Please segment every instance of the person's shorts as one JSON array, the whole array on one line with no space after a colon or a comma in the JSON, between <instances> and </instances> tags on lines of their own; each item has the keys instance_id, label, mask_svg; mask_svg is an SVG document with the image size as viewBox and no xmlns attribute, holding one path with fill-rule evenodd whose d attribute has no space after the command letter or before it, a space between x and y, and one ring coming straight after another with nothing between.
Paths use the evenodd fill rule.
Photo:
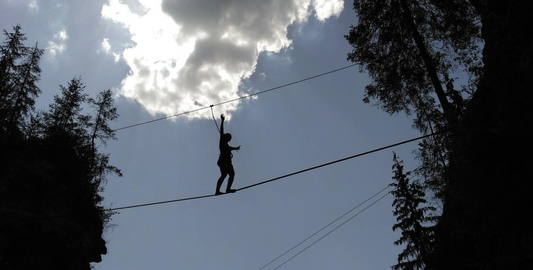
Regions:
<instances>
[{"instance_id":1,"label":"person's shorts","mask_svg":"<svg viewBox=\"0 0 533 270\"><path fill-rule=\"evenodd\" d=\"M217 163L218 167L219 166L221 173L225 173L230 174L230 175L235 174L233 166L231 162L227 162L219 160Z\"/></svg>"}]
</instances>

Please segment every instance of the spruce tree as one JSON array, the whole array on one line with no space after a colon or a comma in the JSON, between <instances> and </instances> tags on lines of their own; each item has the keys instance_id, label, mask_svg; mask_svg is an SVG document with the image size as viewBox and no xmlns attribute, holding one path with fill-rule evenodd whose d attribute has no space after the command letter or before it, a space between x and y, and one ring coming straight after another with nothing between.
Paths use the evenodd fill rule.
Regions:
<instances>
[{"instance_id":1,"label":"spruce tree","mask_svg":"<svg viewBox=\"0 0 533 270\"><path fill-rule=\"evenodd\" d=\"M27 53L28 48L24 44L27 38L21 31L21 25L17 25L13 28L13 32L3 31L6 40L0 46L0 125L2 128L0 131L7 129L7 126L10 119L10 112L13 107L13 100L12 96L14 92L14 89L19 77L19 62Z\"/></svg>"},{"instance_id":2,"label":"spruce tree","mask_svg":"<svg viewBox=\"0 0 533 270\"><path fill-rule=\"evenodd\" d=\"M64 132L70 135L77 135L80 137L88 137L87 128L89 124L89 116L82 114L83 107L81 106L88 100L88 95L84 92L85 86L80 77L75 77L70 80L67 86L60 85L61 95L54 95L54 103L50 105L50 112L46 114L46 118L49 135L60 132Z\"/></svg>"},{"instance_id":3,"label":"spruce tree","mask_svg":"<svg viewBox=\"0 0 533 270\"><path fill-rule=\"evenodd\" d=\"M17 68L17 74L15 74L14 83L9 96L12 106L9 111L9 126L18 129L23 123L24 117L34 110L35 99L37 98L41 91L37 85L40 78L41 70L39 66L39 61L44 51L44 50L38 48L38 43L33 48L29 49L28 53L21 64Z\"/></svg>"},{"instance_id":4,"label":"spruce tree","mask_svg":"<svg viewBox=\"0 0 533 270\"><path fill-rule=\"evenodd\" d=\"M109 154L99 153L97 143L105 144L110 139L116 139L114 130L109 127L108 122L118 119L118 114L114 102L112 91L109 89L99 93L96 99L89 98L88 102L95 112L95 116L90 124L90 141L92 156L92 171L93 179L92 183L96 191L100 191L101 186L105 183L107 173L113 173L122 176L121 170L109 164ZM95 192L95 200L99 202L102 198Z\"/></svg>"},{"instance_id":5,"label":"spruce tree","mask_svg":"<svg viewBox=\"0 0 533 270\"><path fill-rule=\"evenodd\" d=\"M423 186L415 181L411 182L409 178L411 172L404 172L403 162L394 153L393 160L394 163L393 168L394 174L393 179L396 181L390 185L395 189L391 192L394 196L393 207L394 207L393 214L396 216L397 222L393 227L394 231L401 229L401 238L394 242L395 245L404 245L405 247L398 257L398 264L394 265L392 269L399 270L407 270L424 269L425 266L430 264L430 257L432 249L434 235L433 224L437 218L428 215L427 212L432 212L436 210L432 207L426 205L425 195Z\"/></svg>"}]
</instances>

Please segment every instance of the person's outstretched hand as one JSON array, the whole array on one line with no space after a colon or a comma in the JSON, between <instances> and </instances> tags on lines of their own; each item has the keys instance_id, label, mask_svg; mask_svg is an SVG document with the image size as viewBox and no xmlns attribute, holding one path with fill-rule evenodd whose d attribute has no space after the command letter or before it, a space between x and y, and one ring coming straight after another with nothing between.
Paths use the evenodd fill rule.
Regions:
<instances>
[{"instance_id":1,"label":"person's outstretched hand","mask_svg":"<svg viewBox=\"0 0 533 270\"><path fill-rule=\"evenodd\" d=\"M226 120L225 119L225 118L224 114L220 114L222 115L220 116L222 121Z\"/></svg>"}]
</instances>

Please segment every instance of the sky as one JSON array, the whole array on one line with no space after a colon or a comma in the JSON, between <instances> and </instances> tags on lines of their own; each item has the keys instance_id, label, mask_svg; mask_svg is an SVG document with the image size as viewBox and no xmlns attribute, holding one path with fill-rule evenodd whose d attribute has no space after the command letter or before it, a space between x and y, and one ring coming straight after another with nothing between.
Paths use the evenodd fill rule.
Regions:
<instances>
[{"instance_id":1,"label":"sky","mask_svg":"<svg viewBox=\"0 0 533 270\"><path fill-rule=\"evenodd\" d=\"M0 0L0 28L9 30L18 23L28 38L27 46L37 44L46 51L41 61L41 94L35 107L45 111L60 87L74 77L81 76L88 94L93 97L102 90L112 89L120 118L110 126L118 128L204 107L268 89L349 65L345 57L352 49L343 37L357 20L351 1L331 0L224 0L217 1L179 0L151 1L147 0ZM418 163L413 152L418 144L410 143L227 195L196 200L123 210L114 215L104 234L108 250L101 263L92 264L95 269L115 270L126 269L259 269L280 255L387 186L392 180L392 152L396 152L405 162L406 169L414 169ZM355 67L249 98L214 107L215 117L223 113L229 118L224 128L234 136L229 145L242 147L232 158L236 173L234 189L419 136L408 116L387 114L374 105L363 103L364 87L371 81L365 73ZM105 187L103 207L109 208L213 194L218 176L218 131L208 109L186 115L118 131L117 138L99 149L111 155L111 163L122 170L124 177L110 176ZM338 226L377 198L357 209L264 269L309 269L389 269L396 261L401 249L393 244L401 235L393 231L392 196L388 195L289 261L283 263Z\"/></svg>"}]
</instances>

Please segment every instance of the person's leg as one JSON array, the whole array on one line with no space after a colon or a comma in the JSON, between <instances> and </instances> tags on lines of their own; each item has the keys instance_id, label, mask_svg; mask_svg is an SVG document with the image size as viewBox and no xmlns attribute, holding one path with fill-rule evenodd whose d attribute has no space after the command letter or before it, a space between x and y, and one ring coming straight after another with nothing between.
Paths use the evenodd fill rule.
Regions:
<instances>
[{"instance_id":1,"label":"person's leg","mask_svg":"<svg viewBox=\"0 0 533 270\"><path fill-rule=\"evenodd\" d=\"M229 164L227 173L229 174L228 184L227 187L226 192L229 193L233 193L237 190L234 189L231 189L231 187L233 183L235 174L234 169L232 164Z\"/></svg>"},{"instance_id":2,"label":"person's leg","mask_svg":"<svg viewBox=\"0 0 533 270\"><path fill-rule=\"evenodd\" d=\"M223 194L220 191L220 189L225 178L228 175L227 170L225 164L218 164L220 169L221 175L218 180L217 183L216 191L215 195Z\"/></svg>"}]
</instances>

